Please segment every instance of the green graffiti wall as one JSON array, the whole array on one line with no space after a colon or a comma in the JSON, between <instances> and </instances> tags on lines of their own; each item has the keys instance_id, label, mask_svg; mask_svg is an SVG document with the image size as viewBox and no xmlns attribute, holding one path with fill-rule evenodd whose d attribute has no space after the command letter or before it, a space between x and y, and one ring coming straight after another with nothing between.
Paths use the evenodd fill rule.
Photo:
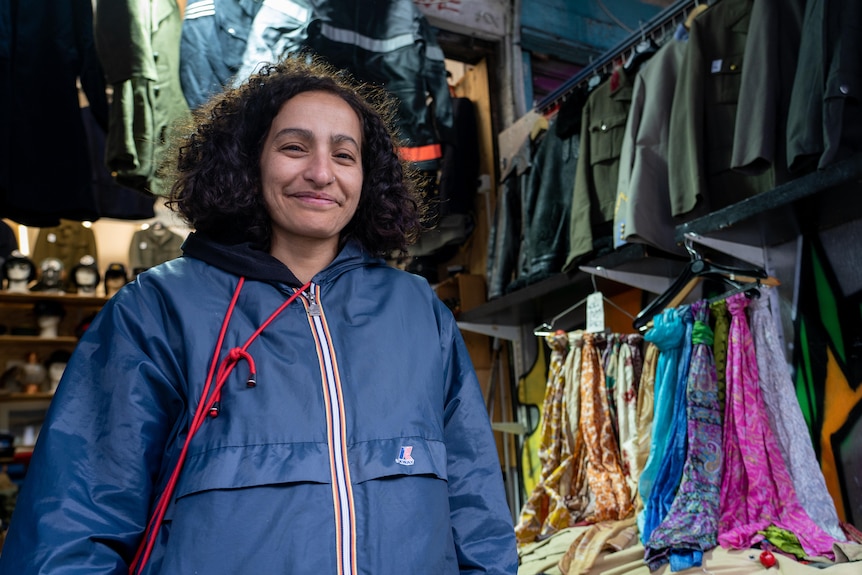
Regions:
<instances>
[{"instance_id":1,"label":"green graffiti wall","mask_svg":"<svg viewBox=\"0 0 862 575\"><path fill-rule=\"evenodd\" d=\"M823 246L816 237L805 237L803 242L800 260L797 310L794 322L794 355L793 362L796 391L828 487L841 519L858 527L862 524L862 292L847 294L842 292L838 275L831 265Z\"/></svg>"}]
</instances>

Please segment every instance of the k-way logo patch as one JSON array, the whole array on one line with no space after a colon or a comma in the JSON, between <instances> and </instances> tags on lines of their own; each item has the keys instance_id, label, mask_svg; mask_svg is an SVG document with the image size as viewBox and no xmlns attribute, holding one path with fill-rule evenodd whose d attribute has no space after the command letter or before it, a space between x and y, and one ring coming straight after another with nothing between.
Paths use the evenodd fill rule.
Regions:
<instances>
[{"instance_id":1,"label":"k-way logo patch","mask_svg":"<svg viewBox=\"0 0 862 575\"><path fill-rule=\"evenodd\" d=\"M415 462L411 455L413 446L401 446L399 456L395 459L396 463L407 466L414 465Z\"/></svg>"}]
</instances>

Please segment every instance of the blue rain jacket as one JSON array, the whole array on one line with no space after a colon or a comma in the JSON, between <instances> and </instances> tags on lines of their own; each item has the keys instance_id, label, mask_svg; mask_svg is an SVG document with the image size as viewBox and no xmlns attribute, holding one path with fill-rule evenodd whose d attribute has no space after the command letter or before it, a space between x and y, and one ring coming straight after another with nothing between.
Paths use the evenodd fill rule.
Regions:
<instances>
[{"instance_id":1,"label":"blue rain jacket","mask_svg":"<svg viewBox=\"0 0 862 575\"><path fill-rule=\"evenodd\" d=\"M178 574L438 575L464 573L516 574L517 558L511 515L506 502L496 446L478 382L454 317L422 278L397 270L349 242L333 263L317 275L310 290L287 306L246 349L252 360L239 359L222 390L219 416L206 419L195 436L144 574ZM185 255L143 273L108 301L79 343L60 384L39 437L0 560L0 574L126 574L155 503L180 452L213 360L218 334L241 274L244 278L217 361L244 343L300 285L278 260L247 245L219 246L191 233L184 246ZM253 366L257 386L246 385Z\"/></svg>"}]
</instances>

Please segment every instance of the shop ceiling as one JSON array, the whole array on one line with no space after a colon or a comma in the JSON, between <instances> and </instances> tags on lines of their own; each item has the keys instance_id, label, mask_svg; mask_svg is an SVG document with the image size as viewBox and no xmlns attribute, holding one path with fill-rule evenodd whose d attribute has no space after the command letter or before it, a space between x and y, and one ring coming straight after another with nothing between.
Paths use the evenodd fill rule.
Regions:
<instances>
[{"instance_id":1,"label":"shop ceiling","mask_svg":"<svg viewBox=\"0 0 862 575\"><path fill-rule=\"evenodd\" d=\"M474 63L495 52L494 43L508 39L522 50L529 100L541 98L585 66L633 34L654 16L677 0L413 0L431 23L439 30L439 41L447 57L466 63Z\"/></svg>"},{"instance_id":2,"label":"shop ceiling","mask_svg":"<svg viewBox=\"0 0 862 575\"><path fill-rule=\"evenodd\" d=\"M454 33L464 37L459 59L470 63L470 40L499 40L511 32L511 23L513 19L520 24L516 33L523 50L578 65L588 65L590 58L600 55L637 30L643 24L676 0L413 0L431 23L445 33Z\"/></svg>"},{"instance_id":3,"label":"shop ceiling","mask_svg":"<svg viewBox=\"0 0 862 575\"><path fill-rule=\"evenodd\" d=\"M592 57L597 57L613 47L619 42L636 32L640 27L668 5L672 4L674 0L522 0L520 14L520 41L523 50L580 65L587 65Z\"/></svg>"}]
</instances>

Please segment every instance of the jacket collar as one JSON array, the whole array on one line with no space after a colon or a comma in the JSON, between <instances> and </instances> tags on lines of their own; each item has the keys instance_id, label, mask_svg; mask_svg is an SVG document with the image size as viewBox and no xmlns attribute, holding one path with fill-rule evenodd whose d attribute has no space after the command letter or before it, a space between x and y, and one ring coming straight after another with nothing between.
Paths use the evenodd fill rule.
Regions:
<instances>
[{"instance_id":1,"label":"jacket collar","mask_svg":"<svg viewBox=\"0 0 862 575\"><path fill-rule=\"evenodd\" d=\"M293 287L302 287L301 283L286 265L258 245L248 242L232 244L220 243L200 232L191 232L182 245L184 255L198 259L225 271L252 280L283 283ZM384 259L371 256L358 242L352 240L347 242L333 261L313 278L316 284L334 280L337 276L351 269L364 266L387 265Z\"/></svg>"}]
</instances>

